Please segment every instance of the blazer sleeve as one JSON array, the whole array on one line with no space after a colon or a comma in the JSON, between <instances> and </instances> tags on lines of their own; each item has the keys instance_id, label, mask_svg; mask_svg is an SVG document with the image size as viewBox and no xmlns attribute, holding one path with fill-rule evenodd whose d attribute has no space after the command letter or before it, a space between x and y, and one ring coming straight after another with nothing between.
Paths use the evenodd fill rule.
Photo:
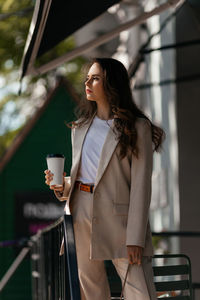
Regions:
<instances>
[{"instance_id":1,"label":"blazer sleeve","mask_svg":"<svg viewBox=\"0 0 200 300\"><path fill-rule=\"evenodd\" d=\"M71 184L71 178L69 175L68 177L64 177L64 188L63 192L54 191L55 196L56 196L59 201L64 201L68 200L69 194L70 194ZM72 129L71 131L71 135L72 151L72 165L73 163L73 151L74 137L74 133L75 129ZM64 196L64 200L63 198Z\"/></svg>"},{"instance_id":2,"label":"blazer sleeve","mask_svg":"<svg viewBox=\"0 0 200 300\"><path fill-rule=\"evenodd\" d=\"M151 199L151 182L152 172L153 156L152 139L151 126L148 120L144 119L140 119L140 120L136 126L137 132L137 136L138 158L132 155L131 168L131 176L130 199L128 217L127 228L126 245L135 245L140 246L144 248L145 246L146 230L148 221L150 201Z\"/></svg>"},{"instance_id":3,"label":"blazer sleeve","mask_svg":"<svg viewBox=\"0 0 200 300\"><path fill-rule=\"evenodd\" d=\"M71 178L70 176L68 177L64 177L64 188L63 192L55 191L54 190L55 195L59 201L64 201L68 200L69 192L70 194L71 182Z\"/></svg>"}]
</instances>

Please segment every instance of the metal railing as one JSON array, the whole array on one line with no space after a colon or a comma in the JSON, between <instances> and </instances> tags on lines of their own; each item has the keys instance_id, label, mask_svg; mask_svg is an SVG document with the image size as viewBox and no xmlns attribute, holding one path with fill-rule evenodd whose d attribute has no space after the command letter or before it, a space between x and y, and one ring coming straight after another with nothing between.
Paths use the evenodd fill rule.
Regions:
<instances>
[{"instance_id":1,"label":"metal railing","mask_svg":"<svg viewBox=\"0 0 200 300\"><path fill-rule=\"evenodd\" d=\"M35 249L32 253L42 252L40 255L41 264L40 269L42 264L48 265L49 262L58 265L56 266L46 267L46 271L40 270L40 274L45 278L46 282L42 282L40 278L37 281L37 272L35 278L33 278L33 290L38 290L38 292L45 287L46 292L45 297L36 297L32 300L55 299L80 299L78 298L70 298L69 291L74 292L79 284L77 277L75 280L71 277L71 283L69 278L70 270L74 270L76 267L76 261L74 264L74 260L76 256L74 248L71 257L65 250L65 255L59 256L60 247L64 233L65 233L69 236L65 238L66 242L65 245L70 248L71 246L73 249L74 241L72 227L70 220L63 222L63 219L60 219L59 221L46 229L40 232L40 237L35 244ZM113 299L119 299L121 284L117 277L116 272L112 274L114 271L109 261L105 261L108 275L112 293ZM200 232L181 232L175 231L173 232L153 232L153 236L170 237L200 237ZM200 287L200 283L193 283L192 286L195 296L195 291ZM51 274L55 274L55 270L50 268L55 268L59 274L58 276L54 276ZM64 228L64 224L66 226L71 226L71 229ZM35 284L40 281L41 287ZM46 253L44 258L42 253ZM38 268L36 267L33 272L37 270ZM71 263L71 268L68 267ZM43 248L39 245L42 244ZM32 259L35 257L32 255ZM74 287L74 282L76 282ZM36 256L37 259L37 253Z\"/></svg>"},{"instance_id":2,"label":"metal railing","mask_svg":"<svg viewBox=\"0 0 200 300\"><path fill-rule=\"evenodd\" d=\"M3 277L0 282L0 292L4 289L10 279L29 252L31 253L32 283L32 300L80 300L80 291L77 267L76 253L71 215L65 215L51 225L40 231L26 242L26 246L22 249ZM64 253L60 256L60 247L63 240Z\"/></svg>"},{"instance_id":3,"label":"metal railing","mask_svg":"<svg viewBox=\"0 0 200 300\"><path fill-rule=\"evenodd\" d=\"M80 300L80 291L77 268L76 254L72 222L72 217L69 215L65 215L53 224L42 230L32 237L21 251L0 282L0 291L4 288L8 281L14 273L29 251L31 254L32 274L32 300ZM115 273L112 274L112 268L110 268L109 261L106 261L109 280L113 289L111 287L112 293L114 298L118 296L120 288L120 281L117 282L117 277ZM168 237L200 237L200 232L177 232L153 232L153 236ZM64 254L60 256L60 247L64 237ZM200 288L200 283L198 282L192 284L194 291Z\"/></svg>"},{"instance_id":4,"label":"metal railing","mask_svg":"<svg viewBox=\"0 0 200 300\"><path fill-rule=\"evenodd\" d=\"M32 262L32 288L33 292L32 299L35 300L56 300L54 299L63 300L80 300L80 292L77 268L76 254L72 222L72 217L69 215L65 215L52 225L41 231L37 235L32 238L31 256ZM60 248L63 241L64 252L61 256L60 252Z\"/></svg>"}]
</instances>

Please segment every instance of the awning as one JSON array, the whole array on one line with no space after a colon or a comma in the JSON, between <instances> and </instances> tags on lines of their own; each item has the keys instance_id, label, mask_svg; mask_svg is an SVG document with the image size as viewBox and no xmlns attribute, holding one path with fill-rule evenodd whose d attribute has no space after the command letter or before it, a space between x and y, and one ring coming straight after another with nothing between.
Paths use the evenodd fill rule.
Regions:
<instances>
[{"instance_id":1,"label":"awning","mask_svg":"<svg viewBox=\"0 0 200 300\"><path fill-rule=\"evenodd\" d=\"M37 58L49 50L60 42L91 21L113 5L121 1L119 0L99 0L95 2L91 0L80 1L74 0L61 0L57 1L47 0L36 0L36 4L24 52L22 63L22 78L28 74L42 74L56 67L65 62L70 60L95 47L107 42L117 36L121 32L129 29L133 26L141 24L145 22L149 18L156 14L159 14L168 9L182 4L186 0L168 0L164 3L147 12L145 12L133 19L122 24L92 41L87 42L83 45L44 65L37 68L34 67L34 63Z\"/></svg>"},{"instance_id":2,"label":"awning","mask_svg":"<svg viewBox=\"0 0 200 300\"><path fill-rule=\"evenodd\" d=\"M111 6L121 1L119 0L99 0L95 1L91 0L80 1L74 0L58 0L60 1L52 0L36 0L36 2L27 40L22 61L22 77L29 73L32 66L37 58L55 46L60 42L72 34L77 30L107 10Z\"/></svg>"}]
</instances>

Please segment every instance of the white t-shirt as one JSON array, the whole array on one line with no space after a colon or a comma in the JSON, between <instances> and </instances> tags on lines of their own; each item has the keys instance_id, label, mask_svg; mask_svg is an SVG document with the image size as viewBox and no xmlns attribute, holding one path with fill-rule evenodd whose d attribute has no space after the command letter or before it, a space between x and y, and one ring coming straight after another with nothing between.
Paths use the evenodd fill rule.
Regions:
<instances>
[{"instance_id":1,"label":"white t-shirt","mask_svg":"<svg viewBox=\"0 0 200 300\"><path fill-rule=\"evenodd\" d=\"M79 168L78 175L76 180L85 183L95 183L98 166L102 148L111 125L113 120L103 120L95 116L91 125L86 135L83 145L80 165Z\"/></svg>"}]
</instances>

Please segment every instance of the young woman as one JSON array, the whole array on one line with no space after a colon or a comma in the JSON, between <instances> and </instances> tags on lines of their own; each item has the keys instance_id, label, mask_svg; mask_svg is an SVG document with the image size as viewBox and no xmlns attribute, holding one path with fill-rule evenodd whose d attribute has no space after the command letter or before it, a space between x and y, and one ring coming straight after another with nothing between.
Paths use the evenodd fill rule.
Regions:
<instances>
[{"instance_id":1,"label":"young woman","mask_svg":"<svg viewBox=\"0 0 200 300\"><path fill-rule=\"evenodd\" d=\"M151 194L151 183L153 150L159 151L164 135L163 130L152 123L136 105L133 100L127 72L123 64L112 58L96 58L91 63L85 83L86 100L81 104L78 121L72 123L72 148L73 158L70 178L64 177L63 188L59 189L53 188L59 200L67 199L66 209L70 209L73 217L81 295L81 300L110 300L110 293L104 265L104 260L108 259L112 261L123 283L127 269L128 264L131 264L129 270L124 292L125 300L141 300L156 299L151 262L153 252L150 228L148 217ZM46 170L46 184L50 185L53 175L50 171Z\"/></svg>"}]
</instances>

